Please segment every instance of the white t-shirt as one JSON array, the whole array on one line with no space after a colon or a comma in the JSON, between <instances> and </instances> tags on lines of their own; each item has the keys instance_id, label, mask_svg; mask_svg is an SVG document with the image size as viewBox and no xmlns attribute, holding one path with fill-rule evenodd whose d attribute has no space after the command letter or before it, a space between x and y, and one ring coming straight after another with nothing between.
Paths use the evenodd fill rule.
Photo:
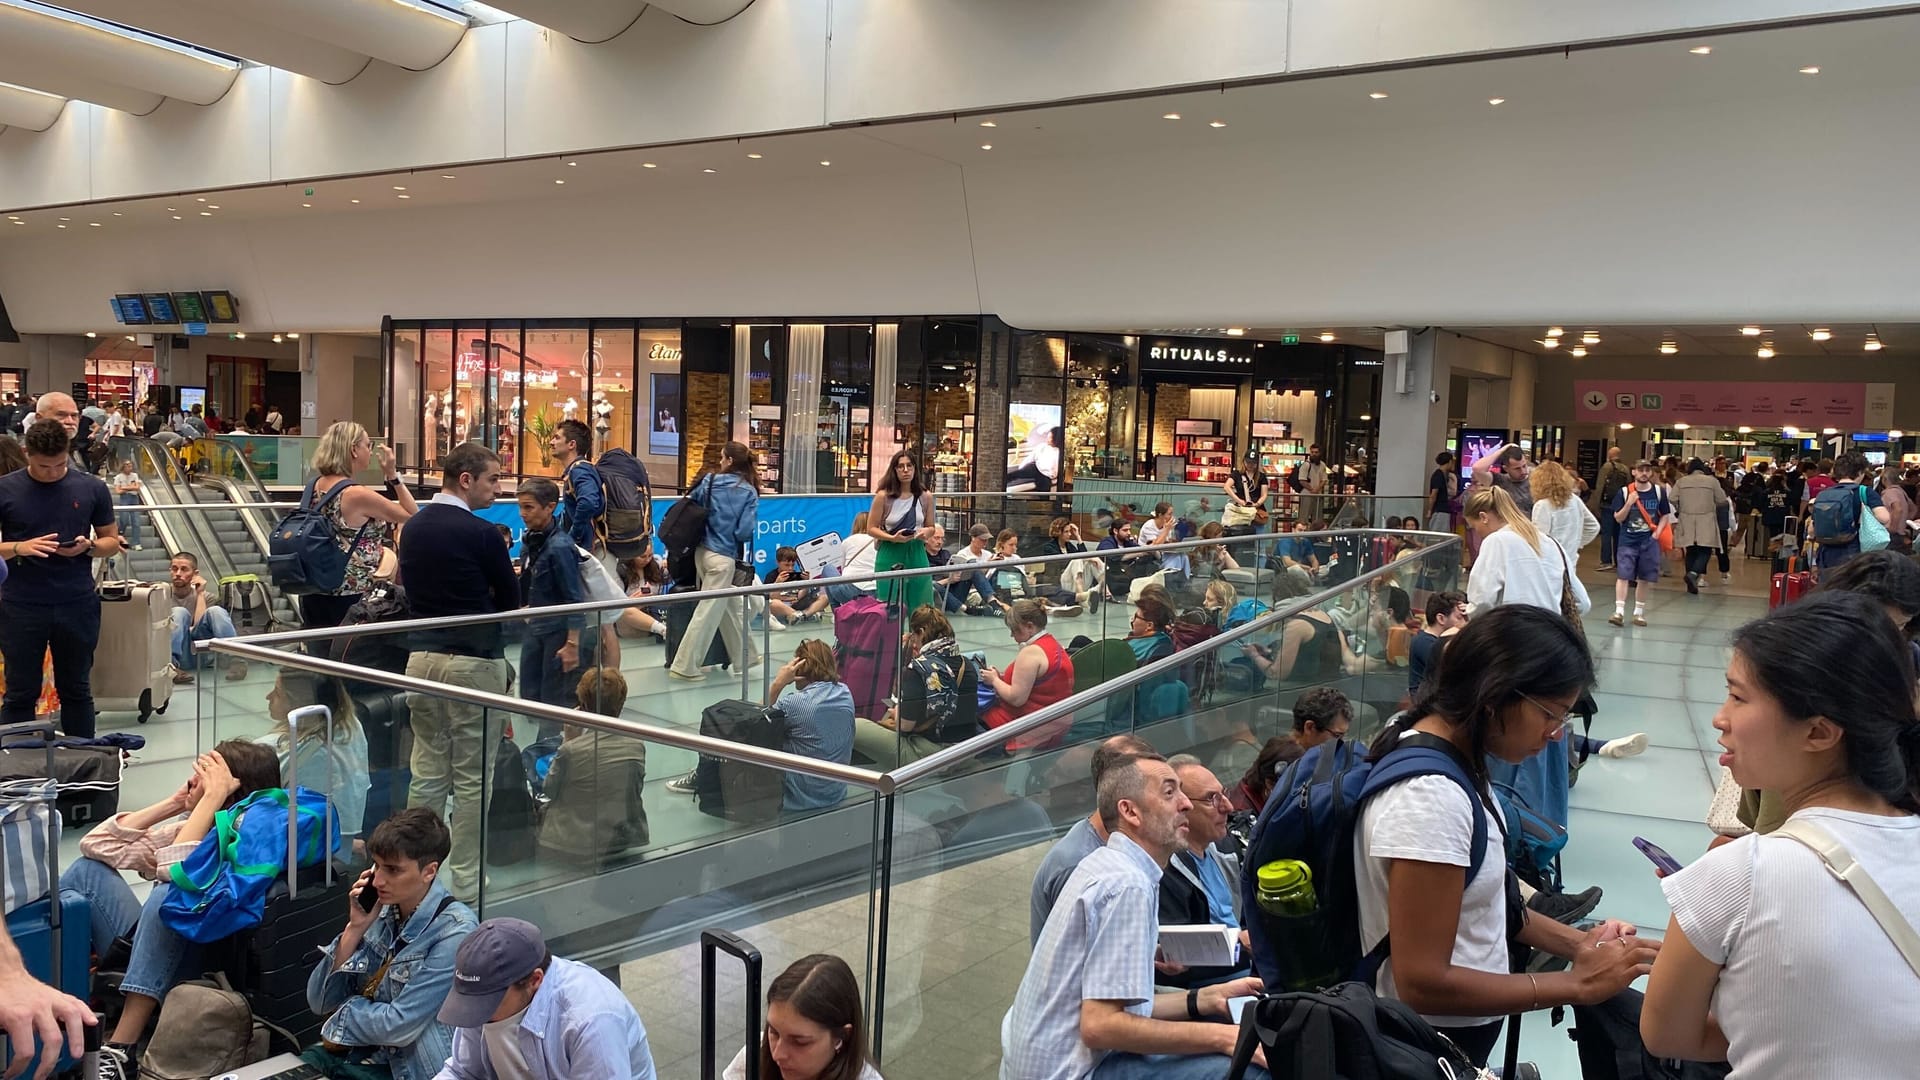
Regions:
<instances>
[{"instance_id":1,"label":"white t-shirt","mask_svg":"<svg viewBox=\"0 0 1920 1080\"><path fill-rule=\"evenodd\" d=\"M1538 553L1513 528L1502 528L1485 538L1475 559L1467 590L1470 611L1476 614L1500 605L1527 604L1560 614L1562 589L1570 582L1578 610L1583 614L1591 608L1591 600L1577 574L1569 574L1567 560L1551 539L1542 535Z\"/></svg>"},{"instance_id":2,"label":"white t-shirt","mask_svg":"<svg viewBox=\"0 0 1920 1080\"><path fill-rule=\"evenodd\" d=\"M747 1051L744 1046L723 1070L721 1080L745 1080L746 1074L745 1060ZM870 1062L865 1062L856 1080L885 1080Z\"/></svg>"},{"instance_id":3,"label":"white t-shirt","mask_svg":"<svg viewBox=\"0 0 1920 1080\"><path fill-rule=\"evenodd\" d=\"M1729 1043L1733 1078L1910 1075L1920 1057L1920 1028L1910 1021L1920 1013L1920 980L1851 889L1831 876L1818 856L1795 840L1751 834L1716 849L1661 883L1678 925L1701 956L1723 967L1711 1007ZM1920 818L1879 816L1814 807L1792 815L1818 824L1841 842L1912 924L1920 925Z\"/></svg>"},{"instance_id":4,"label":"white t-shirt","mask_svg":"<svg viewBox=\"0 0 1920 1080\"><path fill-rule=\"evenodd\" d=\"M843 574L850 576L875 573L876 540L867 534L859 534L849 538L842 543ZM875 591L877 582L868 580L854 583L856 588L869 592Z\"/></svg>"},{"instance_id":5,"label":"white t-shirt","mask_svg":"<svg viewBox=\"0 0 1920 1080\"><path fill-rule=\"evenodd\" d=\"M1465 791L1448 776L1430 775L1405 780L1376 795L1367 804L1355 836L1361 938L1362 948L1369 951L1389 932L1387 862L1397 859L1465 867L1471 866L1472 806ZM1468 883L1462 901L1459 924L1451 960L1455 966L1497 974L1509 973L1503 832L1505 820L1499 815L1497 811L1488 814L1488 848L1477 875ZM1498 1017L1425 1015L1434 1026L1458 1027L1482 1024ZM1383 997L1398 999L1389 958L1379 974L1376 990Z\"/></svg>"},{"instance_id":6,"label":"white t-shirt","mask_svg":"<svg viewBox=\"0 0 1920 1080\"><path fill-rule=\"evenodd\" d=\"M1191 572L1187 555L1183 552L1170 552L1159 556L1164 569L1179 572ZM1142 545L1152 544L1160 537L1162 530L1156 519L1149 519L1140 527L1139 536ZM1169 544L1178 541L1169 539Z\"/></svg>"},{"instance_id":7,"label":"white t-shirt","mask_svg":"<svg viewBox=\"0 0 1920 1080\"><path fill-rule=\"evenodd\" d=\"M523 1052L519 1037L520 1027L527 1011L523 1009L504 1020L485 1023L482 1027L482 1037L488 1051L488 1062L497 1080L539 1080Z\"/></svg>"}]
</instances>

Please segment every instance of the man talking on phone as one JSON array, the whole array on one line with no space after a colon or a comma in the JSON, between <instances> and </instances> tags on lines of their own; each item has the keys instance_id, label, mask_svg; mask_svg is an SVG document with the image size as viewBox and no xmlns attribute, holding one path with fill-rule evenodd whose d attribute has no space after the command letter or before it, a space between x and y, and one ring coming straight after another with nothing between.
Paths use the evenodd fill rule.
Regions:
<instances>
[{"instance_id":1,"label":"man talking on phone","mask_svg":"<svg viewBox=\"0 0 1920 1080\"><path fill-rule=\"evenodd\" d=\"M95 736L95 711L89 678L101 627L101 604L93 580L92 559L114 557L122 552L111 494L103 480L69 466L70 432L59 419L40 419L29 427L23 440L28 466L0 478L0 556L10 564L7 585L0 592L0 653L7 674L4 703L0 705L0 724L31 722L42 685L43 658L51 654L55 686L60 698L60 729L66 736Z\"/></svg>"}]
</instances>

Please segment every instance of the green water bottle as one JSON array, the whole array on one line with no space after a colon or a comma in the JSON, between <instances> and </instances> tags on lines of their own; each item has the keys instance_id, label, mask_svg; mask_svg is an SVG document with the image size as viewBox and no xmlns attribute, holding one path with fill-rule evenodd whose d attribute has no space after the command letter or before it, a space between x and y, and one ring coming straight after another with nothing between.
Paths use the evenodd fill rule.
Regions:
<instances>
[{"instance_id":1,"label":"green water bottle","mask_svg":"<svg viewBox=\"0 0 1920 1080\"><path fill-rule=\"evenodd\" d=\"M1271 862L1259 868L1256 877L1256 902L1264 912L1282 916L1301 916L1313 913L1318 903L1312 884L1312 871L1304 862L1289 859Z\"/></svg>"}]
</instances>

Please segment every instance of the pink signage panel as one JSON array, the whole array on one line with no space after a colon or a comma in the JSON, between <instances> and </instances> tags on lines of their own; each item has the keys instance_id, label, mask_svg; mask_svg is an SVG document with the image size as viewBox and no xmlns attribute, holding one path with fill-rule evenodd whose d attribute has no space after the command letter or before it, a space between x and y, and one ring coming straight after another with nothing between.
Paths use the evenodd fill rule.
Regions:
<instances>
[{"instance_id":1,"label":"pink signage panel","mask_svg":"<svg viewBox=\"0 0 1920 1080\"><path fill-rule=\"evenodd\" d=\"M1861 428L1866 420L1866 385L1861 383L1810 383L1700 382L1645 380L1582 380L1575 383L1575 421L1582 422L1665 424L1682 421L1692 424L1727 426L1732 425Z\"/></svg>"}]
</instances>

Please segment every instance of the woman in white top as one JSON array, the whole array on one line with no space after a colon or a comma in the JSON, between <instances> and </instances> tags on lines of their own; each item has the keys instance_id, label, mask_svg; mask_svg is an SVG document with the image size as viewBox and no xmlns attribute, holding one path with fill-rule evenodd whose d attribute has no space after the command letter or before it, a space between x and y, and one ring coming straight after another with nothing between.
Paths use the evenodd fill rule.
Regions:
<instances>
[{"instance_id":1,"label":"woman in white top","mask_svg":"<svg viewBox=\"0 0 1920 1080\"><path fill-rule=\"evenodd\" d=\"M1543 535L1504 492L1495 486L1473 488L1465 502L1462 515L1480 539L1480 551L1470 574L1467 592L1470 610L1475 616L1488 608L1504 604L1526 604L1561 613L1563 589L1570 586L1578 612L1584 614L1590 609L1590 600L1584 587L1572 570L1570 555L1553 538Z\"/></svg>"},{"instance_id":2,"label":"woman in white top","mask_svg":"<svg viewBox=\"0 0 1920 1080\"><path fill-rule=\"evenodd\" d=\"M811 954L796 961L775 978L768 988L765 1032L756 1051L762 1080L883 1080L866 1056L860 989L847 962L831 954ZM722 1073L722 1080L745 1080L747 1055L752 1048L743 1048Z\"/></svg>"},{"instance_id":3,"label":"woman in white top","mask_svg":"<svg viewBox=\"0 0 1920 1080\"><path fill-rule=\"evenodd\" d=\"M1537 529L1557 542L1566 553L1577 561L1579 551L1599 536L1600 524L1577 494L1572 474L1557 462L1545 461L1532 470L1529 476L1529 490L1535 500L1529 517Z\"/></svg>"},{"instance_id":4,"label":"woman in white top","mask_svg":"<svg viewBox=\"0 0 1920 1080\"><path fill-rule=\"evenodd\" d=\"M862 511L856 514L851 530L852 534L842 545L842 565L838 573L847 576L872 574L875 570L877 541L869 532L868 524L870 517L870 511ZM877 583L871 579L855 583L851 587L870 593L875 591Z\"/></svg>"},{"instance_id":5,"label":"woman in white top","mask_svg":"<svg viewBox=\"0 0 1920 1080\"><path fill-rule=\"evenodd\" d=\"M1913 703L1914 673L1906 644L1874 598L1822 592L1736 630L1725 699L1713 720L1725 764L1742 787L1779 793L1790 816L1776 832L1726 842L1662 883L1673 914L1649 985L1640 1025L1648 1050L1660 1056L1730 1062L1734 1078L1810 1076L1908 1076L1920 1059L1920 1030L1909 1019L1920 1012L1920 977L1852 887L1832 875L1812 849L1783 832L1811 826L1839 843L1886 896L1908 927L1920 923L1920 734Z\"/></svg>"},{"instance_id":6,"label":"woman in white top","mask_svg":"<svg viewBox=\"0 0 1920 1080\"><path fill-rule=\"evenodd\" d=\"M1486 761L1525 761L1562 736L1574 703L1593 681L1593 663L1585 643L1565 620L1530 606L1513 604L1476 617L1451 641L1408 712L1379 736L1370 749L1377 759L1414 732L1437 737L1456 753L1477 790L1472 794L1445 775L1417 776L1387 787L1366 802L1354 837L1362 948L1373 950L1390 932L1391 952L1376 981L1379 994L1408 1003L1483 1066L1498 1038L1502 1016L1560 1005L1606 1001L1648 970L1659 943L1639 941L1632 925L1611 919L1584 933L1524 909L1509 910L1503 819L1490 789ZM1510 918L1518 921L1518 941L1572 961L1570 970L1509 973ZM1470 881L1475 801L1487 823L1487 848Z\"/></svg>"},{"instance_id":7,"label":"woman in white top","mask_svg":"<svg viewBox=\"0 0 1920 1080\"><path fill-rule=\"evenodd\" d=\"M868 515L867 535L875 541L875 562L879 570L922 569L930 566L925 542L934 529L933 493L923 485L916 459L905 449L892 455L887 472L878 485ZM901 580L891 579L875 583L876 596L885 603L900 595L903 615L933 602L932 577L922 576Z\"/></svg>"}]
</instances>

